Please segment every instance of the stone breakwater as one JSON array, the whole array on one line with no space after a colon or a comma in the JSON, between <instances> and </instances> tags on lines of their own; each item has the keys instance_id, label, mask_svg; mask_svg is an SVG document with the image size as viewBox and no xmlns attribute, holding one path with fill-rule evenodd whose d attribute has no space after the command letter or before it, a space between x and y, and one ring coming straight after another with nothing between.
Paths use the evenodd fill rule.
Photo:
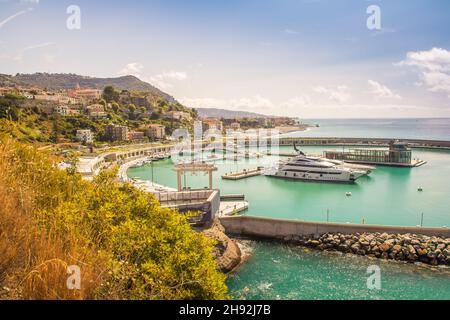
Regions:
<instances>
[{"instance_id":1,"label":"stone breakwater","mask_svg":"<svg viewBox=\"0 0 450 320\"><path fill-rule=\"evenodd\" d=\"M325 251L335 251L388 260L406 261L411 263L420 262L432 265L450 265L450 238L444 238L440 237L411 234L364 233L360 234L354 234L328 233L319 237L313 238L294 236L287 236L284 240L315 249Z\"/></svg>"}]
</instances>

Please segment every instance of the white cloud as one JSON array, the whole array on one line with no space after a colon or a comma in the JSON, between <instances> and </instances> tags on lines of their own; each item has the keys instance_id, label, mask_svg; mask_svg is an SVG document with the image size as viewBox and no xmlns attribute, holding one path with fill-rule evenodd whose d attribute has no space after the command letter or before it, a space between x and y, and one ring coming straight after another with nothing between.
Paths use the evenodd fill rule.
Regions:
<instances>
[{"instance_id":1,"label":"white cloud","mask_svg":"<svg viewBox=\"0 0 450 320\"><path fill-rule=\"evenodd\" d=\"M26 51L31 50L38 49L54 45L56 43L52 42L46 42L44 43L38 44L29 46L24 48L22 51Z\"/></svg>"},{"instance_id":2,"label":"white cloud","mask_svg":"<svg viewBox=\"0 0 450 320\"><path fill-rule=\"evenodd\" d=\"M297 109L311 106L311 99L310 97L305 95L306 96L300 96L294 97L280 104L281 109Z\"/></svg>"},{"instance_id":3,"label":"white cloud","mask_svg":"<svg viewBox=\"0 0 450 320\"><path fill-rule=\"evenodd\" d=\"M387 86L383 85L376 81L372 80L368 80L368 83L370 88L370 92L376 96L378 98L386 98L401 99L401 96L395 93L390 89Z\"/></svg>"},{"instance_id":4,"label":"white cloud","mask_svg":"<svg viewBox=\"0 0 450 320\"><path fill-rule=\"evenodd\" d=\"M335 88L326 88L322 86L318 86L313 88L313 91L319 94L323 95L328 99L339 103L343 103L348 102L351 98L350 92L349 94L348 92L348 88L344 85L340 85Z\"/></svg>"},{"instance_id":5,"label":"white cloud","mask_svg":"<svg viewBox=\"0 0 450 320\"><path fill-rule=\"evenodd\" d=\"M446 93L450 99L450 51L440 48L433 48L427 51L408 52L405 60L404 60L397 64L399 66L408 66L416 68L422 80L422 84L427 87L429 91L439 93Z\"/></svg>"},{"instance_id":6,"label":"white cloud","mask_svg":"<svg viewBox=\"0 0 450 320\"><path fill-rule=\"evenodd\" d=\"M298 33L298 31L288 28L286 28L283 32L286 34L293 35L297 35Z\"/></svg>"},{"instance_id":7,"label":"white cloud","mask_svg":"<svg viewBox=\"0 0 450 320\"><path fill-rule=\"evenodd\" d=\"M13 61L18 63L22 63L24 60L24 55L27 51L39 49L54 45L56 44L53 42L46 42L44 43L37 44L35 45L31 45L22 49L19 51L11 55L0 55L0 59L5 59ZM49 54L47 54L43 56L44 61L48 61L47 57L45 57Z\"/></svg>"},{"instance_id":8,"label":"white cloud","mask_svg":"<svg viewBox=\"0 0 450 320\"><path fill-rule=\"evenodd\" d=\"M164 72L160 74L153 76L149 78L149 82L150 82L157 87L163 89L169 89L173 87L173 85L172 81L182 81L187 80L188 76L186 72L178 71L171 71L167 72Z\"/></svg>"},{"instance_id":9,"label":"white cloud","mask_svg":"<svg viewBox=\"0 0 450 320\"><path fill-rule=\"evenodd\" d=\"M139 63L133 62L132 63L128 63L124 68L119 71L119 74L122 75L127 75L140 76L143 68L143 65Z\"/></svg>"},{"instance_id":10,"label":"white cloud","mask_svg":"<svg viewBox=\"0 0 450 320\"><path fill-rule=\"evenodd\" d=\"M185 72L175 71L169 71L171 72L166 72L157 76L163 79L172 79L180 81L185 80L187 79L187 75Z\"/></svg>"},{"instance_id":11,"label":"white cloud","mask_svg":"<svg viewBox=\"0 0 450 320\"><path fill-rule=\"evenodd\" d=\"M182 71L172 71L164 72L160 74L148 77L144 76L143 73L144 66L141 64L136 62L129 63L117 73L120 75L132 75L137 77L144 81L146 81L157 87L161 89L169 89L173 87L172 81L182 81L187 79L188 77L187 73Z\"/></svg>"},{"instance_id":12,"label":"white cloud","mask_svg":"<svg viewBox=\"0 0 450 320\"><path fill-rule=\"evenodd\" d=\"M15 14L10 16L2 21L0 21L0 29L5 25L18 17L29 12L33 10L32 8L28 8L28 9L20 11Z\"/></svg>"},{"instance_id":13,"label":"white cloud","mask_svg":"<svg viewBox=\"0 0 450 320\"><path fill-rule=\"evenodd\" d=\"M381 28L383 29L373 31L372 34L372 36L376 36L385 34L394 33L396 32L396 30L391 28Z\"/></svg>"},{"instance_id":14,"label":"white cloud","mask_svg":"<svg viewBox=\"0 0 450 320\"><path fill-rule=\"evenodd\" d=\"M272 108L275 106L271 100L260 95L254 95L256 96L238 98L236 99L227 99L205 98L189 98L185 97L179 100L180 102L187 106L194 108L219 108L235 110L244 110L248 111L267 110Z\"/></svg>"}]
</instances>

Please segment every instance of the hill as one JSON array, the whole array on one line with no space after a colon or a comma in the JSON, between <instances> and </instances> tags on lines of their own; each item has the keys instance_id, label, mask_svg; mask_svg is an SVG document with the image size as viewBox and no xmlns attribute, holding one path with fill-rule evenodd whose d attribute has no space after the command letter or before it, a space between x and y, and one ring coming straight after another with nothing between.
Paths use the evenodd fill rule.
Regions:
<instances>
[{"instance_id":1,"label":"hill","mask_svg":"<svg viewBox=\"0 0 450 320\"><path fill-rule=\"evenodd\" d=\"M66 74L60 73L56 74L42 73L35 73L33 74L17 74L14 76L10 76L2 75L2 79L0 81L7 80L19 84L24 84L55 90L70 89L75 87L78 85L82 88L94 88L102 90L107 86L112 86L120 90L139 91L147 92L153 95L159 96L170 103L175 103L176 101L172 96L162 91L150 84L141 80L136 77L131 75L114 78L105 78L91 77L74 74Z\"/></svg>"},{"instance_id":2,"label":"hill","mask_svg":"<svg viewBox=\"0 0 450 320\"><path fill-rule=\"evenodd\" d=\"M270 116L265 115L261 114L243 111L236 111L224 109L208 108L197 108L198 114L201 118L222 118L226 119L243 118L269 118Z\"/></svg>"}]
</instances>

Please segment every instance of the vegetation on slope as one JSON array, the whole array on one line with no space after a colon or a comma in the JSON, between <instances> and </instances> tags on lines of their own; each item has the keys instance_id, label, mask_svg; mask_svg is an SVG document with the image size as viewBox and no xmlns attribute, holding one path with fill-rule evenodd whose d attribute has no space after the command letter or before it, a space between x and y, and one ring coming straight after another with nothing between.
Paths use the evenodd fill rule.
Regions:
<instances>
[{"instance_id":1,"label":"vegetation on slope","mask_svg":"<svg viewBox=\"0 0 450 320\"><path fill-rule=\"evenodd\" d=\"M20 298L29 299L227 299L227 289L224 283L225 276L218 271L212 252L213 242L190 228L185 216L173 210L161 208L153 196L138 190L129 185L115 182L115 172L104 172L92 182L83 181L73 170L61 171L55 168L55 162L51 157L38 151L32 146L20 143L4 135L0 139L0 241L0 298L7 299ZM78 265L81 270L81 290L68 290L66 283L68 277L67 270L68 265Z\"/></svg>"},{"instance_id":2,"label":"vegetation on slope","mask_svg":"<svg viewBox=\"0 0 450 320\"><path fill-rule=\"evenodd\" d=\"M90 77L73 74L65 74L35 73L33 74L17 74L14 76L9 76L3 75L3 78L13 83L23 84L45 88L50 90L73 89L78 85L82 88L94 88L102 90L107 86L113 86L121 90L135 90L144 91L156 96L158 96L170 103L177 102L172 96L141 80L136 77L131 75L114 78L102 78ZM0 84L2 80L0 77Z\"/></svg>"},{"instance_id":3,"label":"vegetation on slope","mask_svg":"<svg viewBox=\"0 0 450 320\"><path fill-rule=\"evenodd\" d=\"M113 123L127 126L133 130L137 130L146 124L157 123L164 125L166 128L166 133L170 135L175 129L182 127L191 127L190 123L186 120L166 119L162 115L169 111L188 111L194 117L196 117L195 111L187 108L177 103L169 103L164 100L159 100L151 117L145 117L141 116L146 112L145 108L136 106L131 104L126 105L112 99L109 108L107 102L103 99L97 102L105 105L106 118L91 118L83 112L83 106L79 106L80 114L67 116L63 117L56 114L50 114L44 110L52 108L58 104L47 102L23 99L21 96L9 95L4 97L0 97L0 133L7 125L11 126L10 120L14 121L14 128L8 131L19 141L30 142L54 143L68 141L74 141L77 129L90 129L95 135L97 141L104 141L104 134L106 125ZM113 90L116 97L119 93L113 87L107 87L106 90Z\"/></svg>"}]
</instances>

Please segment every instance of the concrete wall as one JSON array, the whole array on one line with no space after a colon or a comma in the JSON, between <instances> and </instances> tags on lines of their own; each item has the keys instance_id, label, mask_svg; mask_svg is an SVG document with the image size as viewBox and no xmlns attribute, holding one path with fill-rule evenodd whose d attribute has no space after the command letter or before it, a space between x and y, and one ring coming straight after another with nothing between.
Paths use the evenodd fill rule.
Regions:
<instances>
[{"instance_id":1,"label":"concrete wall","mask_svg":"<svg viewBox=\"0 0 450 320\"><path fill-rule=\"evenodd\" d=\"M279 145L284 146L291 146L295 141L299 146L304 145L330 145L328 146L346 144L353 145L374 146L378 145L383 146L387 146L394 138L390 139L382 138L349 138L327 137L304 137L302 138L281 138L279 141ZM442 148L446 149L450 148L450 141L431 140L409 139L398 139L403 142L409 143L411 147L429 147Z\"/></svg>"},{"instance_id":2,"label":"concrete wall","mask_svg":"<svg viewBox=\"0 0 450 320\"><path fill-rule=\"evenodd\" d=\"M384 226L370 225L344 224L309 222L298 221L242 216L235 217L222 217L220 220L227 234L231 234L274 239L282 239L286 237L295 235L300 236L319 236L328 233L340 233L351 234L369 232L381 232L400 234L412 233L413 234L421 234L431 236L440 236L450 238L450 228L432 228Z\"/></svg>"},{"instance_id":3,"label":"concrete wall","mask_svg":"<svg viewBox=\"0 0 450 320\"><path fill-rule=\"evenodd\" d=\"M220 190L202 190L198 190L167 192L161 192L153 194L160 203L162 207L168 207L177 209L182 212L189 211L201 211L204 213L201 218L201 221L196 222L207 223L213 221L220 207Z\"/></svg>"}]
</instances>

